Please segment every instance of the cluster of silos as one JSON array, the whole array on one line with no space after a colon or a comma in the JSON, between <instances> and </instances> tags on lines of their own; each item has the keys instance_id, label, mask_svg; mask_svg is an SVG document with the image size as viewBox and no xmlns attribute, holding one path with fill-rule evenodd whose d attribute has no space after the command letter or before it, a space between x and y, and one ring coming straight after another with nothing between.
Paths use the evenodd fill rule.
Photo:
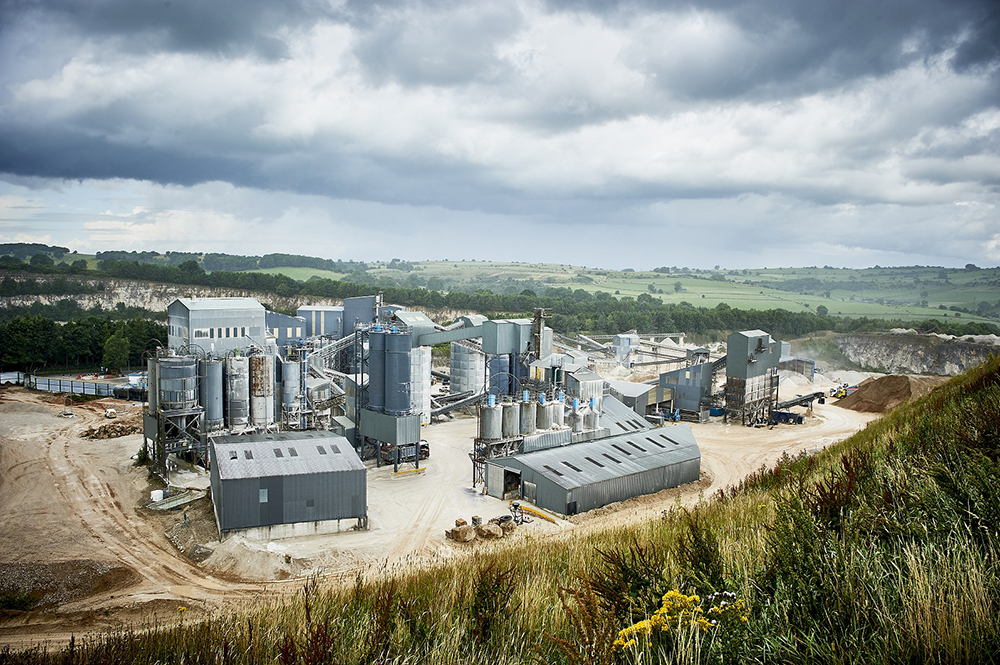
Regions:
<instances>
[{"instance_id":1,"label":"cluster of silos","mask_svg":"<svg viewBox=\"0 0 1000 665\"><path fill-rule=\"evenodd\" d=\"M485 353L465 343L452 341L450 351L450 392L455 394L469 391L481 392L486 384L487 373Z\"/></svg>"},{"instance_id":2,"label":"cluster of silos","mask_svg":"<svg viewBox=\"0 0 1000 665\"><path fill-rule=\"evenodd\" d=\"M531 399L528 392L524 391L519 402L507 401L498 404L494 395L489 395L486 404L481 407L480 426L480 436L483 440L492 441L529 436L541 432L570 428L575 432L598 429L600 425L600 412L596 405L596 400L592 399L589 405L581 406L579 399L574 399L572 409L567 412L561 392L557 400L547 400L545 395L539 395L536 401Z\"/></svg>"},{"instance_id":3,"label":"cluster of silos","mask_svg":"<svg viewBox=\"0 0 1000 665\"><path fill-rule=\"evenodd\" d=\"M573 398L572 409L566 416L568 426L575 432L581 432L587 430L595 430L599 428L600 424L600 411L597 407L595 398L591 398L588 405L581 406L579 398Z\"/></svg>"},{"instance_id":4,"label":"cluster of silos","mask_svg":"<svg viewBox=\"0 0 1000 665\"><path fill-rule=\"evenodd\" d=\"M376 411L383 411L387 414L397 416L409 415L411 409L411 386L412 372L411 349L411 334L392 327L387 329L375 324L369 335L368 390L368 409ZM427 393L429 399L429 386Z\"/></svg>"}]
</instances>

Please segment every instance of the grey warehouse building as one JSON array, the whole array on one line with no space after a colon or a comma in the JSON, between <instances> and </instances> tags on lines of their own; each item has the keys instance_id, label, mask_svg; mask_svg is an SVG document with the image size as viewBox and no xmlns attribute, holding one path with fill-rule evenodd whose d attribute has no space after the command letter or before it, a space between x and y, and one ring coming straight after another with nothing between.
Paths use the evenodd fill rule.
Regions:
<instances>
[{"instance_id":1,"label":"grey warehouse building","mask_svg":"<svg viewBox=\"0 0 1000 665\"><path fill-rule=\"evenodd\" d=\"M584 512L612 503L674 487L699 480L701 455L699 447L689 426L685 424L617 435L598 440L494 459L487 462L487 494L499 498L518 496L542 508L561 514L570 515Z\"/></svg>"},{"instance_id":2,"label":"grey warehouse building","mask_svg":"<svg viewBox=\"0 0 1000 665\"><path fill-rule=\"evenodd\" d=\"M253 342L261 346L265 346L265 311L263 306L252 298L179 298L167 306L168 346L176 350L186 346L198 346L207 353L223 356L232 350L245 348Z\"/></svg>"},{"instance_id":3,"label":"grey warehouse building","mask_svg":"<svg viewBox=\"0 0 1000 665\"><path fill-rule=\"evenodd\" d=\"M340 520L356 520L363 525L367 522L366 468L352 446L345 438L328 431L303 431L216 437L210 446L210 460L212 499L220 534L238 530L245 535L266 539L326 533L340 530Z\"/></svg>"}]
</instances>

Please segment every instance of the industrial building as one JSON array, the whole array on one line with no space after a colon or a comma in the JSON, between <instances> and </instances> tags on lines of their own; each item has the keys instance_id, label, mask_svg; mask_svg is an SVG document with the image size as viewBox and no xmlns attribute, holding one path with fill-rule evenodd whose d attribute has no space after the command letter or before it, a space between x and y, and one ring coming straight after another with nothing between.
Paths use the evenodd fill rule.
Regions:
<instances>
[{"instance_id":1,"label":"industrial building","mask_svg":"<svg viewBox=\"0 0 1000 665\"><path fill-rule=\"evenodd\" d=\"M768 333L758 330L732 333L727 340L725 406L727 418L739 419L742 424L749 425L767 422L778 398L778 363L780 356L780 344L772 339Z\"/></svg>"},{"instance_id":2,"label":"industrial building","mask_svg":"<svg viewBox=\"0 0 1000 665\"><path fill-rule=\"evenodd\" d=\"M610 394L641 416L653 415L663 411L669 412L673 410L673 396L671 388L662 385L639 383L624 381L606 380L605 382L609 389Z\"/></svg>"},{"instance_id":3,"label":"industrial building","mask_svg":"<svg viewBox=\"0 0 1000 665\"><path fill-rule=\"evenodd\" d=\"M167 307L168 345L171 349L198 348L204 352L224 356L231 351L244 348L252 344L263 346L265 342L265 311L263 306L252 298L179 298Z\"/></svg>"},{"instance_id":4,"label":"industrial building","mask_svg":"<svg viewBox=\"0 0 1000 665\"><path fill-rule=\"evenodd\" d=\"M700 451L689 426L681 425L629 433L582 443L493 459L487 461L488 493L497 498L521 498L547 510L566 515L581 513L615 502L697 481L700 475Z\"/></svg>"},{"instance_id":5,"label":"industrial building","mask_svg":"<svg viewBox=\"0 0 1000 665\"><path fill-rule=\"evenodd\" d=\"M708 408L711 402L715 369L711 363L698 363L689 367L662 373L659 380L659 385L666 390L670 390L672 394L674 407L689 412L700 412Z\"/></svg>"},{"instance_id":6,"label":"industrial building","mask_svg":"<svg viewBox=\"0 0 1000 665\"><path fill-rule=\"evenodd\" d=\"M351 444L344 438L326 431L308 431L216 437L210 447L211 487L216 520L221 535L237 531L249 536L264 539L328 533L340 530L345 519L352 522L343 528L363 526L367 519L366 469Z\"/></svg>"}]
</instances>

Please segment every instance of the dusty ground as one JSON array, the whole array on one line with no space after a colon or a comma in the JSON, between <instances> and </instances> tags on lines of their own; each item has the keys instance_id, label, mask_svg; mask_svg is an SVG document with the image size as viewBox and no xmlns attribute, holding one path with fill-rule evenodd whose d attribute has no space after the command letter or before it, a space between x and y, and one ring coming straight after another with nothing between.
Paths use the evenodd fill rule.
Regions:
<instances>
[{"instance_id":1,"label":"dusty ground","mask_svg":"<svg viewBox=\"0 0 1000 665\"><path fill-rule=\"evenodd\" d=\"M143 507L155 485L131 458L141 445L141 435L94 441L81 438L79 433L102 424L107 399L73 407L75 418L65 419L51 397L15 388L0 390L0 579L7 587L30 591L41 604L33 611L0 614L0 643L23 646L41 641L65 641L72 634L176 616L178 606L195 616L262 593L284 593L299 589L303 575L318 574L351 579L359 568L373 573L444 560L495 544L458 545L443 537L456 518L491 517L509 513L507 505L472 488L469 456L476 420L466 417L428 427L423 434L433 447L424 472L394 475L391 467L369 468L369 531L353 531L345 521L343 533L260 543L233 536L219 544L208 499L190 505L185 525L182 512L160 513ZM650 516L681 501L691 503L719 489L739 482L745 475L789 452L818 449L855 432L877 416L843 409L829 403L817 406L804 425L755 430L716 422L692 426L703 452L702 481L552 523L537 519L517 530L511 540L624 524ZM832 382L814 384L795 376L781 383L782 398L828 387ZM204 474L177 473L171 481L201 487L207 484Z\"/></svg>"}]
</instances>

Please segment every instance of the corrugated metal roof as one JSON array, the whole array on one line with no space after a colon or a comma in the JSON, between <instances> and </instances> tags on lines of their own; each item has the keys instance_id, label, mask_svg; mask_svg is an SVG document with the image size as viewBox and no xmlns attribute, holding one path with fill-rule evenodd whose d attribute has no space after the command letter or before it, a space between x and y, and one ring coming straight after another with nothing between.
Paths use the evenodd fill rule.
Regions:
<instances>
[{"instance_id":1,"label":"corrugated metal roof","mask_svg":"<svg viewBox=\"0 0 1000 665\"><path fill-rule=\"evenodd\" d=\"M299 306L297 311L318 311L329 312L333 311L342 313L344 310L343 306L310 305L309 305Z\"/></svg>"},{"instance_id":2,"label":"corrugated metal roof","mask_svg":"<svg viewBox=\"0 0 1000 665\"><path fill-rule=\"evenodd\" d=\"M571 490L646 471L700 458L700 450L692 432L687 423L653 430L621 435L593 441L512 456L520 464L543 476L565 490ZM502 466L504 457L495 461Z\"/></svg>"},{"instance_id":3,"label":"corrugated metal roof","mask_svg":"<svg viewBox=\"0 0 1000 665\"><path fill-rule=\"evenodd\" d=\"M213 310L236 309L258 309L263 311L263 307L259 302L252 298L241 298L233 297L231 298L180 298L176 300L189 310Z\"/></svg>"},{"instance_id":4,"label":"corrugated metal roof","mask_svg":"<svg viewBox=\"0 0 1000 665\"><path fill-rule=\"evenodd\" d=\"M245 478L302 475L363 469L364 465L347 439L327 431L305 431L216 437L212 443L215 448L218 474L222 480Z\"/></svg>"},{"instance_id":5,"label":"corrugated metal roof","mask_svg":"<svg viewBox=\"0 0 1000 665\"><path fill-rule=\"evenodd\" d=\"M614 380L607 380L607 382L612 389L627 397L639 397L644 395L656 387L655 385Z\"/></svg>"},{"instance_id":6,"label":"corrugated metal roof","mask_svg":"<svg viewBox=\"0 0 1000 665\"><path fill-rule=\"evenodd\" d=\"M605 395L602 400L600 425L609 429L612 436L627 433L631 433L651 429L651 425L642 418L633 410L611 395Z\"/></svg>"},{"instance_id":7,"label":"corrugated metal roof","mask_svg":"<svg viewBox=\"0 0 1000 665\"><path fill-rule=\"evenodd\" d=\"M581 369L570 373L573 378L580 382L603 381L602 377L590 369Z\"/></svg>"}]
</instances>

